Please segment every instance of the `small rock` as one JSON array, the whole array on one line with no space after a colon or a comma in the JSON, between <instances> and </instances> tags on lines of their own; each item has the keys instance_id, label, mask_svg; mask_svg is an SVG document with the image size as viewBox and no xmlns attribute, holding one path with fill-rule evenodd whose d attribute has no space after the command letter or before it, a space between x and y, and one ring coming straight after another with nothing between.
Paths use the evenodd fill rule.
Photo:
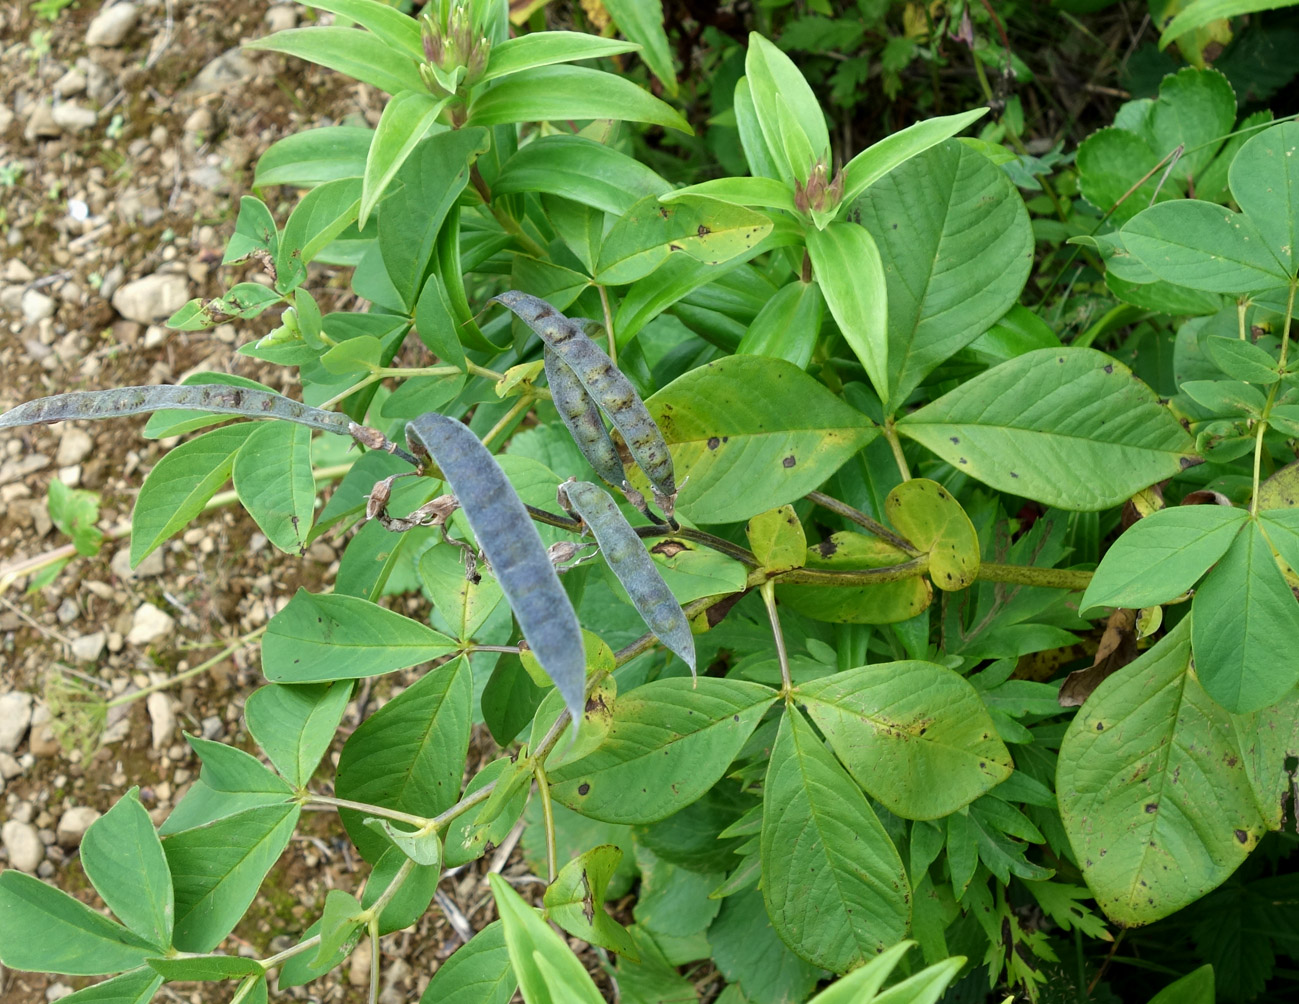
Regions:
<instances>
[{"instance_id":1,"label":"small rock","mask_svg":"<svg viewBox=\"0 0 1299 1004\"><path fill-rule=\"evenodd\" d=\"M127 644L144 645L169 635L174 629L176 623L172 617L151 603L144 603L135 612L130 630L126 638Z\"/></svg>"},{"instance_id":2,"label":"small rock","mask_svg":"<svg viewBox=\"0 0 1299 1004\"><path fill-rule=\"evenodd\" d=\"M146 707L151 719L152 733L151 739L153 750L159 751L167 747L173 737L176 726L176 719L171 707L171 697L161 692L153 692L146 700Z\"/></svg>"},{"instance_id":3,"label":"small rock","mask_svg":"<svg viewBox=\"0 0 1299 1004\"><path fill-rule=\"evenodd\" d=\"M87 46L115 47L121 44L138 20L138 8L132 3L120 3L104 9L92 20L87 30L86 41Z\"/></svg>"},{"instance_id":4,"label":"small rock","mask_svg":"<svg viewBox=\"0 0 1299 1004\"><path fill-rule=\"evenodd\" d=\"M274 4L267 12L264 19L269 31L276 32L297 27L298 19L297 11L293 4Z\"/></svg>"},{"instance_id":5,"label":"small rock","mask_svg":"<svg viewBox=\"0 0 1299 1004\"><path fill-rule=\"evenodd\" d=\"M23 773L23 768L19 760L9 753L4 752L0 752L0 777L7 781Z\"/></svg>"},{"instance_id":6,"label":"small rock","mask_svg":"<svg viewBox=\"0 0 1299 1004\"><path fill-rule=\"evenodd\" d=\"M186 276L173 274L155 274L132 281L118 288L112 297L112 305L124 318L146 324L165 319L186 303L190 295Z\"/></svg>"},{"instance_id":7,"label":"small rock","mask_svg":"<svg viewBox=\"0 0 1299 1004\"><path fill-rule=\"evenodd\" d=\"M35 101L33 105L24 128L24 138L30 143L42 138L53 138L61 135L61 129L54 120L50 103L46 101Z\"/></svg>"},{"instance_id":8,"label":"small rock","mask_svg":"<svg viewBox=\"0 0 1299 1004\"><path fill-rule=\"evenodd\" d=\"M87 87L87 78L80 70L74 68L68 70L53 86L55 93L65 98L83 93Z\"/></svg>"},{"instance_id":9,"label":"small rock","mask_svg":"<svg viewBox=\"0 0 1299 1004\"><path fill-rule=\"evenodd\" d=\"M65 625L70 624L79 618L81 614L80 608L72 598L68 597L63 599L58 608L56 614L58 620L60 624Z\"/></svg>"},{"instance_id":10,"label":"small rock","mask_svg":"<svg viewBox=\"0 0 1299 1004\"><path fill-rule=\"evenodd\" d=\"M55 460L56 467L64 467L79 463L86 458L93 448L93 439L88 433L73 426L65 427L61 437Z\"/></svg>"},{"instance_id":11,"label":"small rock","mask_svg":"<svg viewBox=\"0 0 1299 1004\"><path fill-rule=\"evenodd\" d=\"M143 578L155 577L164 573L165 569L164 553L161 549L155 550L145 557L134 570L130 565L129 545L120 548L115 553L110 563L110 569L122 582L130 582Z\"/></svg>"},{"instance_id":12,"label":"small rock","mask_svg":"<svg viewBox=\"0 0 1299 1004\"><path fill-rule=\"evenodd\" d=\"M63 101L53 108L51 114L53 121L63 130L70 133L79 133L91 128L95 125L98 120L97 112L85 107L74 101Z\"/></svg>"},{"instance_id":13,"label":"small rock","mask_svg":"<svg viewBox=\"0 0 1299 1004\"><path fill-rule=\"evenodd\" d=\"M52 714L48 706L38 702L33 709L30 735L28 741L28 749L35 757L52 757L61 753L61 747L52 725Z\"/></svg>"},{"instance_id":14,"label":"small rock","mask_svg":"<svg viewBox=\"0 0 1299 1004\"><path fill-rule=\"evenodd\" d=\"M59 982L50 984L46 989L45 997L48 1002L52 1002L60 1000L70 995L74 992L74 988L66 984Z\"/></svg>"},{"instance_id":15,"label":"small rock","mask_svg":"<svg viewBox=\"0 0 1299 1004\"><path fill-rule=\"evenodd\" d=\"M27 265L14 256L8 260L0 270L0 278L7 282L21 284L30 282L36 278L35 274Z\"/></svg>"},{"instance_id":16,"label":"small rock","mask_svg":"<svg viewBox=\"0 0 1299 1004\"><path fill-rule=\"evenodd\" d=\"M12 753L17 749L28 729L32 716L32 694L20 691L12 691L0 696L0 751Z\"/></svg>"},{"instance_id":17,"label":"small rock","mask_svg":"<svg viewBox=\"0 0 1299 1004\"><path fill-rule=\"evenodd\" d=\"M86 95L96 105L102 106L112 99L117 89L117 82L115 77L102 66L86 57L82 57L77 60L75 65L76 69L84 75L87 81Z\"/></svg>"},{"instance_id":18,"label":"small rock","mask_svg":"<svg viewBox=\"0 0 1299 1004\"><path fill-rule=\"evenodd\" d=\"M198 108L186 118L183 128L185 133L193 135L202 135L207 136L213 128L214 120L211 112L206 108Z\"/></svg>"},{"instance_id":19,"label":"small rock","mask_svg":"<svg viewBox=\"0 0 1299 1004\"><path fill-rule=\"evenodd\" d=\"M28 325L35 325L42 320L53 315L56 308L56 300L35 289L28 289L22 294L21 307L24 323Z\"/></svg>"},{"instance_id":20,"label":"small rock","mask_svg":"<svg viewBox=\"0 0 1299 1004\"><path fill-rule=\"evenodd\" d=\"M218 91L244 83L255 74L256 70L251 61L237 48L232 48L209 62L184 90L191 95L202 95Z\"/></svg>"},{"instance_id":21,"label":"small rock","mask_svg":"<svg viewBox=\"0 0 1299 1004\"><path fill-rule=\"evenodd\" d=\"M0 839L8 855L10 866L28 873L34 873L44 857L44 848L36 827L28 822L11 819L0 826Z\"/></svg>"},{"instance_id":22,"label":"small rock","mask_svg":"<svg viewBox=\"0 0 1299 1004\"><path fill-rule=\"evenodd\" d=\"M168 333L168 329L161 325L150 325L146 330L143 344L145 349L155 348L162 345L167 339Z\"/></svg>"},{"instance_id":23,"label":"small rock","mask_svg":"<svg viewBox=\"0 0 1299 1004\"><path fill-rule=\"evenodd\" d=\"M125 276L125 272L123 267L120 263L115 265L104 274L98 293L105 299L110 299L122 283Z\"/></svg>"},{"instance_id":24,"label":"small rock","mask_svg":"<svg viewBox=\"0 0 1299 1004\"><path fill-rule=\"evenodd\" d=\"M202 738L212 741L218 740L222 734L224 726L221 716L215 715L202 718L201 727Z\"/></svg>"},{"instance_id":25,"label":"small rock","mask_svg":"<svg viewBox=\"0 0 1299 1004\"><path fill-rule=\"evenodd\" d=\"M100 818L101 814L98 810L88 806L80 806L67 809L64 813L57 824L56 837L58 844L65 848L74 848L80 845L82 837L90 825Z\"/></svg>"},{"instance_id":26,"label":"small rock","mask_svg":"<svg viewBox=\"0 0 1299 1004\"><path fill-rule=\"evenodd\" d=\"M107 639L106 633L102 630L74 638L71 643L71 652L74 659L79 662L88 663L97 661L103 653Z\"/></svg>"}]
</instances>

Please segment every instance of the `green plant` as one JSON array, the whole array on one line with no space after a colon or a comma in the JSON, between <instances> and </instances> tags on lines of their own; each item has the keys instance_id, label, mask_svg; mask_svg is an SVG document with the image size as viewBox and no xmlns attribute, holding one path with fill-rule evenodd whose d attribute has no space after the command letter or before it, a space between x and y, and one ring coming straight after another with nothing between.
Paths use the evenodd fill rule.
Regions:
<instances>
[{"instance_id":1,"label":"green plant","mask_svg":"<svg viewBox=\"0 0 1299 1004\"><path fill-rule=\"evenodd\" d=\"M82 862L119 924L12 870L0 876L0 958L13 967L105 976L120 1000L147 1000L164 980L236 980L238 1001L307 982L427 911L442 871L478 859L525 817L532 858L548 880L540 915L497 875L490 880L499 918L451 956L430 982L425 1001L601 1000L595 984L542 917L607 953L626 1000L698 999L679 967L708 960L722 1001L919 1002L996 990L1090 999L1114 955L1108 926L1154 924L1223 885L1268 832L1282 830L1299 748L1298 663L1282 639L1299 628L1291 583L1299 558L1293 443L1299 431L1289 340L1295 293L1299 125L1252 123L1223 145L1237 118L1211 72L1186 70L1078 155L1082 192L1101 208L1058 194L1063 226L1088 221L1077 282L1139 325L1095 324L1068 347L1023 298L1035 261L1031 220L1011 179L1045 178L1055 160L1034 165L984 140L954 140L983 110L919 121L836 165L820 103L790 58L754 34L734 94L735 173L679 188L635 156L627 121L686 132L680 113L616 75L571 63L634 52L633 43L560 31L508 37L503 6L430 4L420 24L372 0L316 0L359 26L293 29L256 44L347 72L392 94L376 129L322 127L279 141L258 162L255 186L308 189L282 223L259 197L243 198L225 263L251 262L273 277L186 305L170 324L196 330L282 308L279 327L239 352L299 372L302 403L241 377L199 373L181 387L113 389L32 401L0 417L0 427L148 412L151 438L200 433L164 455L140 487L130 551L136 563L186 525L227 480L271 543L293 555L324 534L351 533L332 592L299 592L265 629L262 688L247 700L247 728L267 759L192 737L201 776L157 833L131 792L88 832ZM293 948L256 960L217 953L310 804L332 806L372 873L363 891L335 890ZM433 663L346 739L333 779L316 775L358 680ZM317 513L312 434L344 436L366 449ZM309 286L313 261L353 267L352 288L371 310L323 313ZM610 4L666 84L657 5ZM1156 1001L1212 1000L1215 971L1178 963ZM1179 143L1186 162L1139 212L1122 197ZM472 725L481 718L502 752L461 789ZM1287 833L1250 862L1266 882L1294 843ZM1222 204L1179 196L1218 169ZM616 918L603 907L639 875L636 908ZM428 601L423 620L382 605L402 592ZM1093 664L1076 654L1095 635L1085 613L1108 620ZM1156 988L1137 981L1123 999L1146 1001Z\"/></svg>"}]
</instances>

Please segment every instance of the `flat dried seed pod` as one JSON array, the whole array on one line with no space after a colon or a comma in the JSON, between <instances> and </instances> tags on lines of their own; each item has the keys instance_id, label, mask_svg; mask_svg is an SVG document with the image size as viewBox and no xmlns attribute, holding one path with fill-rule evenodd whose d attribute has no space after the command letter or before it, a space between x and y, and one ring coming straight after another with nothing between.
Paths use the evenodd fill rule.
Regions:
<instances>
[{"instance_id":1,"label":"flat dried seed pod","mask_svg":"<svg viewBox=\"0 0 1299 1004\"><path fill-rule=\"evenodd\" d=\"M510 291L493 298L515 313L567 364L623 437L631 454L654 487L660 507L670 516L676 490L672 459L664 438L632 384L593 341L585 335L579 324L570 321L543 300L518 291Z\"/></svg>"},{"instance_id":2,"label":"flat dried seed pod","mask_svg":"<svg viewBox=\"0 0 1299 1004\"><path fill-rule=\"evenodd\" d=\"M580 626L575 613L531 518L495 459L469 428L451 417L428 412L407 424L407 442L416 456L431 456L448 482L518 622L527 643L556 686L575 720L580 720L585 698L585 657Z\"/></svg>"},{"instance_id":3,"label":"flat dried seed pod","mask_svg":"<svg viewBox=\"0 0 1299 1004\"><path fill-rule=\"evenodd\" d=\"M689 624L680 605L667 586L641 540L618 509L610 495L592 483L571 481L559 486L559 501L564 508L580 517L593 534L607 563L627 591L634 606L654 635L689 666L693 675L696 670L695 646Z\"/></svg>"}]
</instances>

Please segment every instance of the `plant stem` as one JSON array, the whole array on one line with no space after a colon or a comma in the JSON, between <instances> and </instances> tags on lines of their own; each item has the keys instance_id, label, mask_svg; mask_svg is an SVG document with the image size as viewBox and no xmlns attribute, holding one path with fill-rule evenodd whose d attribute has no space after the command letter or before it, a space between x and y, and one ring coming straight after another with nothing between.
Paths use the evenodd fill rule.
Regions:
<instances>
[{"instance_id":1,"label":"plant stem","mask_svg":"<svg viewBox=\"0 0 1299 1004\"><path fill-rule=\"evenodd\" d=\"M530 408L533 402L533 398L525 394L507 412L482 439L483 445L490 448L492 441L499 435L506 431L519 416Z\"/></svg>"},{"instance_id":2,"label":"plant stem","mask_svg":"<svg viewBox=\"0 0 1299 1004\"><path fill-rule=\"evenodd\" d=\"M1090 571L1010 565L987 562L983 562L980 567L977 577L978 581L985 581L1071 590L1084 590L1091 581L1094 573Z\"/></svg>"},{"instance_id":3,"label":"plant stem","mask_svg":"<svg viewBox=\"0 0 1299 1004\"><path fill-rule=\"evenodd\" d=\"M368 933L371 949L370 972L368 1004L377 1004L380 975L380 951L378 927L378 914L376 913L370 921L368 927ZM396 884L397 878L395 877L389 888ZM408 858L406 863L411 863Z\"/></svg>"},{"instance_id":4,"label":"plant stem","mask_svg":"<svg viewBox=\"0 0 1299 1004\"><path fill-rule=\"evenodd\" d=\"M867 530L871 534L889 543L896 548L913 557L920 553L911 543L871 517L851 506L819 491L812 491L805 496L808 500L853 522Z\"/></svg>"},{"instance_id":5,"label":"plant stem","mask_svg":"<svg viewBox=\"0 0 1299 1004\"><path fill-rule=\"evenodd\" d=\"M910 481L912 476L891 416L882 427L882 432L892 451L900 474L903 481Z\"/></svg>"},{"instance_id":6,"label":"plant stem","mask_svg":"<svg viewBox=\"0 0 1299 1004\"><path fill-rule=\"evenodd\" d=\"M324 401L318 407L327 411L340 401L360 390L382 379L383 375L377 369L372 371L358 381Z\"/></svg>"},{"instance_id":7,"label":"plant stem","mask_svg":"<svg viewBox=\"0 0 1299 1004\"><path fill-rule=\"evenodd\" d=\"M321 939L319 933L287 949L260 961L261 965L268 969L275 968L281 962L289 958L302 953L318 945Z\"/></svg>"},{"instance_id":8,"label":"plant stem","mask_svg":"<svg viewBox=\"0 0 1299 1004\"><path fill-rule=\"evenodd\" d=\"M1254 449L1250 511L1251 516L1258 512L1258 497L1263 449L1263 438L1267 428L1269 416L1282 384L1278 382L1271 386L1258 424ZM1278 368L1283 371L1285 370L1292 316L1297 287L1299 287L1299 279L1290 284L1282 336ZM1243 334L1244 313L1242 307L1240 314Z\"/></svg>"},{"instance_id":9,"label":"plant stem","mask_svg":"<svg viewBox=\"0 0 1299 1004\"><path fill-rule=\"evenodd\" d=\"M541 801L546 842L546 854L548 882L553 883L558 873L555 824L549 784L541 758L533 758L533 770Z\"/></svg>"},{"instance_id":10,"label":"plant stem","mask_svg":"<svg viewBox=\"0 0 1299 1004\"><path fill-rule=\"evenodd\" d=\"M475 161L470 168L470 179L473 186L483 201L484 205L505 231L516 238L528 254L535 258L547 259L547 252L531 236L527 234L516 220L493 203L490 190Z\"/></svg>"},{"instance_id":11,"label":"plant stem","mask_svg":"<svg viewBox=\"0 0 1299 1004\"><path fill-rule=\"evenodd\" d=\"M601 284L598 288L603 310L608 344L608 353L611 363L616 366L617 362L617 347L607 288Z\"/></svg>"},{"instance_id":12,"label":"plant stem","mask_svg":"<svg viewBox=\"0 0 1299 1004\"><path fill-rule=\"evenodd\" d=\"M776 576L782 584L797 584L813 586L860 586L902 581L924 575L928 570L929 554L921 554L904 563L880 568L847 570L800 568L780 573Z\"/></svg>"},{"instance_id":13,"label":"plant stem","mask_svg":"<svg viewBox=\"0 0 1299 1004\"><path fill-rule=\"evenodd\" d=\"M197 665L144 688L119 695L106 703L107 708L119 706L145 697L154 692L166 689L207 671L261 635L266 631L266 624L236 639L216 655Z\"/></svg>"},{"instance_id":14,"label":"plant stem","mask_svg":"<svg viewBox=\"0 0 1299 1004\"><path fill-rule=\"evenodd\" d=\"M372 815L385 817L422 828L428 826L432 821L427 818L371 804L308 792L304 802L352 809Z\"/></svg>"},{"instance_id":15,"label":"plant stem","mask_svg":"<svg viewBox=\"0 0 1299 1004\"><path fill-rule=\"evenodd\" d=\"M760 592L765 605L771 625L775 642L782 679L782 695L789 695L792 691L792 683L787 652L774 595L775 579L769 579L760 586Z\"/></svg>"}]
</instances>

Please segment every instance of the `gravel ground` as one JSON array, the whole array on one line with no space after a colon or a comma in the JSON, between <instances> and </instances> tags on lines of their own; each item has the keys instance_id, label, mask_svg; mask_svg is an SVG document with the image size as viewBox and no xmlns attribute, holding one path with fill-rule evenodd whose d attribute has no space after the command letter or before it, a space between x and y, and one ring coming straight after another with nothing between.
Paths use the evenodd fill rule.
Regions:
<instances>
[{"instance_id":1,"label":"gravel ground","mask_svg":"<svg viewBox=\"0 0 1299 1004\"><path fill-rule=\"evenodd\" d=\"M220 271L218 265L258 154L279 137L310 125L377 122L383 97L372 89L274 54L240 53L239 44L309 16L299 6L252 0L138 0L103 6L84 0L44 17L25 2L0 5L0 410L37 396L74 390L176 382L197 369L237 372L295 390L276 373L234 353L235 346L270 329L270 320L196 333L169 332L158 323L191 296L214 296L236 281L258 281L257 269ZM241 718L244 700L262 681L254 647L239 642L285 604L297 588L328 585L337 566L334 546L320 541L299 561L275 552L243 511L229 504L213 509L132 572L124 534L142 478L174 442L144 440L141 419L18 430L0 439L0 866L23 868L101 907L78 862L77 847L84 829L132 784L158 822L182 796L199 767L181 732L252 748ZM221 950L261 956L288 946L317 915L328 888L358 889L368 867L352 856L333 811L308 814L251 911ZM382 939L384 1004L415 999L440 960L493 916L482 872L489 862L442 882L439 903L415 929ZM45 589L28 593L25 569L66 545L45 510L48 485L52 479L99 493L105 544L99 557L76 559ZM364 944L344 970L289 994L318 1001L363 1001L370 957ZM54 1000L91 981L0 970L0 1003ZM385 680L348 710L344 735L405 679ZM312 276L312 289L336 306L350 299L345 277L323 270ZM211 1000L212 986L172 984L159 1000ZM140 694L107 709L101 744L93 742L105 701ZM525 868L506 849L493 862L513 874ZM262 192L279 216L294 193ZM148 690L215 659L213 665L175 685Z\"/></svg>"}]
</instances>

